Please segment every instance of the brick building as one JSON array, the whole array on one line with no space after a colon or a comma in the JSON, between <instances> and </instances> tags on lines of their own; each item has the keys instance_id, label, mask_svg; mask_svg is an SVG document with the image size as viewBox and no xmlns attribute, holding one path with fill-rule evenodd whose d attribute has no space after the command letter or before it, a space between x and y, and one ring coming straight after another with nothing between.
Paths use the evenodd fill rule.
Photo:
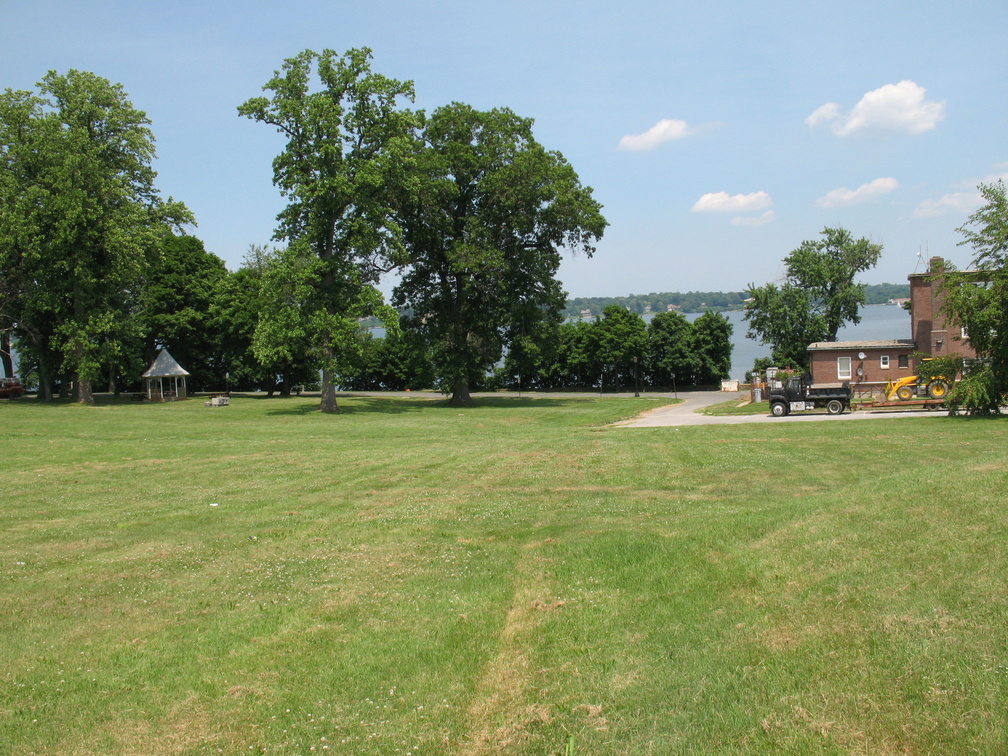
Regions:
<instances>
[{"instance_id":1,"label":"brick building","mask_svg":"<svg viewBox=\"0 0 1008 756\"><path fill-rule=\"evenodd\" d=\"M815 383L849 383L857 393L880 393L889 381L916 374L918 361L924 356L940 356L959 355L967 359L977 357L962 328L949 320L942 311L944 300L938 285L944 269L944 260L939 257L931 257L928 272L909 275L911 291L910 303L911 313L910 338L874 341L817 342L809 345L810 371Z\"/></svg>"}]
</instances>

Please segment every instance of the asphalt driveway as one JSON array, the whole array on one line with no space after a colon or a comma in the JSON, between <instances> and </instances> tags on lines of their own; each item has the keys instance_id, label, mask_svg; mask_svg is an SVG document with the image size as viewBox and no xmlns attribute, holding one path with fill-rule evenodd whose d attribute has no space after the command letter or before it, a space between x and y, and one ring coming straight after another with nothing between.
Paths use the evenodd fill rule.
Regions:
<instances>
[{"instance_id":1,"label":"asphalt driveway","mask_svg":"<svg viewBox=\"0 0 1008 756\"><path fill-rule=\"evenodd\" d=\"M947 416L947 412L943 410L862 410L834 415L828 415L821 411L796 413L780 418L767 414L723 416L708 416L701 413L705 407L735 399L741 401L749 392L696 391L680 393L681 403L646 411L634 418L614 423L619 427L661 427L707 425L722 425L756 423L783 423L860 420L871 419Z\"/></svg>"}]
</instances>

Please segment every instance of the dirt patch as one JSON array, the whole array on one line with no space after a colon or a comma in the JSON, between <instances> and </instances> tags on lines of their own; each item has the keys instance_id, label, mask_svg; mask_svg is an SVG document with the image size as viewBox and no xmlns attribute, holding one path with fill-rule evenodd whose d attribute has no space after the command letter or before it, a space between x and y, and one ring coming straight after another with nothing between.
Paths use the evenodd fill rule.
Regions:
<instances>
[{"instance_id":1,"label":"dirt patch","mask_svg":"<svg viewBox=\"0 0 1008 756\"><path fill-rule=\"evenodd\" d=\"M526 545L515 569L515 588L511 604L498 637L498 652L486 666L478 684L475 698L469 708L469 735L458 752L467 756L500 753L525 741L530 735L530 728L538 724L549 724L553 718L550 708L543 703L530 700L533 667L530 652L536 631L546 614L560 609L565 602L542 599L551 592L544 566L548 559L537 552L542 543Z\"/></svg>"}]
</instances>

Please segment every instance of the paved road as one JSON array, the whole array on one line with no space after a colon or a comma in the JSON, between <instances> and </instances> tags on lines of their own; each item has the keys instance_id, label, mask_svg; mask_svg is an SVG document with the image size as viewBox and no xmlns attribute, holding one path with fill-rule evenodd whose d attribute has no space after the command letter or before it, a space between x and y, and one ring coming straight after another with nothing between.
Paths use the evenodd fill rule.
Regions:
<instances>
[{"instance_id":1,"label":"paved road","mask_svg":"<svg viewBox=\"0 0 1008 756\"><path fill-rule=\"evenodd\" d=\"M796 413L779 419L768 414L725 416L707 416L699 411L706 407L735 399L739 401L748 396L748 392L726 392L716 391L684 391L676 393L643 393L643 398L678 398L684 400L677 404L645 411L636 417L615 423L615 427L662 427L704 425L724 425L754 423L782 423L840 421L887 418L932 417L948 415L944 410L933 411L883 410L845 412L840 415L828 415L821 411L810 413ZM337 396L377 396L422 399L444 399L443 394L431 391L403 392L343 392ZM575 393L553 392L525 392L525 396L561 398L587 398L599 395L585 392ZM605 393L604 398L623 398L629 401L642 401L634 398L631 392L619 393ZM515 393L485 393L473 392L472 397L488 397L515 396Z\"/></svg>"},{"instance_id":2,"label":"paved road","mask_svg":"<svg viewBox=\"0 0 1008 756\"><path fill-rule=\"evenodd\" d=\"M784 423L857 420L887 418L926 417L947 416L946 411L864 410L844 413L840 415L830 415L818 412L806 413L795 413L779 419L768 414L721 416L708 416L699 412L705 407L734 399L742 400L749 392L698 392L681 392L682 403L646 411L635 418L615 423L620 427L652 427L757 423Z\"/></svg>"}]
</instances>

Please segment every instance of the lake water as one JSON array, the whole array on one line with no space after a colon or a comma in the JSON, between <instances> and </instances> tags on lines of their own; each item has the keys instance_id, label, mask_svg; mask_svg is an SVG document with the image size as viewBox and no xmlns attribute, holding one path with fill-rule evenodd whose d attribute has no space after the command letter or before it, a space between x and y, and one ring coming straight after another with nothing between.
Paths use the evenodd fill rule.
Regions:
<instances>
[{"instance_id":1,"label":"lake water","mask_svg":"<svg viewBox=\"0 0 1008 756\"><path fill-rule=\"evenodd\" d=\"M840 329L836 338L841 341L863 341L912 338L911 330L910 313L897 305L868 305L861 308L862 322L855 326L848 325ZM731 311L722 313L733 326L732 342L733 348L730 378L743 380L747 371L751 370L755 359L770 356L770 346L761 344L754 340L746 338L747 324L742 318L742 311ZM702 313L691 313L686 315L688 320L695 321Z\"/></svg>"}]
</instances>

